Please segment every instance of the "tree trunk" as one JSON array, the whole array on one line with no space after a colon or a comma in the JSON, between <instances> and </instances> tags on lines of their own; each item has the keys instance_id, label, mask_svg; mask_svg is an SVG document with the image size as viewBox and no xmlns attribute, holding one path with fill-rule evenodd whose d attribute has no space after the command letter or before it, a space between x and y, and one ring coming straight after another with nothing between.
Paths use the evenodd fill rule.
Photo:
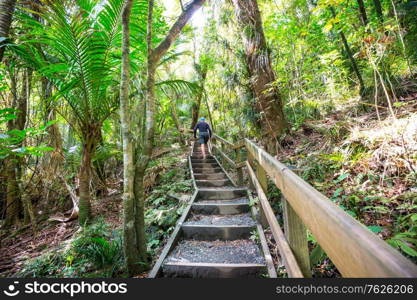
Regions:
<instances>
[{"instance_id":1,"label":"tree trunk","mask_svg":"<svg viewBox=\"0 0 417 300\"><path fill-rule=\"evenodd\" d=\"M24 208L25 216L25 224L31 223L33 233L36 233L37 229L37 227L35 215L32 203L30 198L30 194L28 190L24 187L22 182L19 183L19 187L22 203Z\"/></svg>"},{"instance_id":2,"label":"tree trunk","mask_svg":"<svg viewBox=\"0 0 417 300\"><path fill-rule=\"evenodd\" d=\"M207 97L204 96L204 98L205 102L208 115L208 117L211 127L214 133L215 131L216 133L216 127L214 123L208 101Z\"/></svg>"},{"instance_id":3,"label":"tree trunk","mask_svg":"<svg viewBox=\"0 0 417 300\"><path fill-rule=\"evenodd\" d=\"M139 164L135 169L135 173L134 180L135 188L134 192L135 196L135 200L134 204L135 214L134 219L135 217L136 247L137 253L136 260L136 264L135 269L137 270L136 274L137 273L141 272L148 268L147 241L145 231L145 219L144 215L145 207L145 197L144 180L146 168L142 167L144 166Z\"/></svg>"},{"instance_id":4,"label":"tree trunk","mask_svg":"<svg viewBox=\"0 0 417 300\"><path fill-rule=\"evenodd\" d=\"M346 52L350 61L351 61L352 67L358 79L359 83L360 91L360 95L362 96L364 92L365 88L364 82L355 59L348 43L345 35L342 30L339 33L340 36ZM333 7L329 6L331 7L329 7L333 17L334 18L336 17L336 13Z\"/></svg>"},{"instance_id":5,"label":"tree trunk","mask_svg":"<svg viewBox=\"0 0 417 300\"><path fill-rule=\"evenodd\" d=\"M4 222L5 227L9 227L18 223L19 217L19 194L18 183L16 179L16 161L10 157L6 162L6 163L7 185L6 208L6 213L5 224Z\"/></svg>"},{"instance_id":6,"label":"tree trunk","mask_svg":"<svg viewBox=\"0 0 417 300\"><path fill-rule=\"evenodd\" d=\"M155 109L156 105L155 90L155 73L159 62L169 49L195 11L202 6L205 0L195 0L188 4L177 20L171 28L167 35L155 49L152 49L152 25L154 0L148 0L147 42L147 72L145 104L145 125L143 147L142 151L136 150L136 164L134 182L135 199L134 206L134 210L135 222L128 225L135 227L136 233L135 240L131 236L131 240L135 242L134 246L129 245L130 249L138 254L129 263L128 270L131 275L141 271L147 267L147 262L144 208L145 197L144 184L144 179L147 167L151 158L154 143L155 127Z\"/></svg>"},{"instance_id":7,"label":"tree trunk","mask_svg":"<svg viewBox=\"0 0 417 300\"><path fill-rule=\"evenodd\" d=\"M240 29L242 33L245 49L247 67L251 78L251 84L256 100L258 112L261 114L262 121L261 122L263 131L273 140L283 132L287 126L283 111L283 105L278 90L274 87L275 77L271 64L270 56L270 52L267 46L263 30L261 16L256 0L232 0Z\"/></svg>"},{"instance_id":8,"label":"tree trunk","mask_svg":"<svg viewBox=\"0 0 417 300\"><path fill-rule=\"evenodd\" d=\"M358 5L359 9L359 13L361 22L363 26L366 26L368 23L367 15L365 5L363 0L357 0Z\"/></svg>"},{"instance_id":9,"label":"tree trunk","mask_svg":"<svg viewBox=\"0 0 417 300\"><path fill-rule=\"evenodd\" d=\"M90 128L86 128L83 134L82 159L79 174L79 222L81 226L86 225L91 217L91 202L90 185L92 176L92 157L93 157L97 146L100 128L102 127L98 126L91 126Z\"/></svg>"},{"instance_id":10,"label":"tree trunk","mask_svg":"<svg viewBox=\"0 0 417 300\"><path fill-rule=\"evenodd\" d=\"M53 150L45 153L41 158L41 168L44 175L42 176L43 188L43 192L44 196L39 205L41 210L48 214L51 206L55 204L50 202L50 195L51 191L60 191L61 183L56 180L56 174L63 174L64 155L63 152L63 141L59 126L57 123L53 123L46 128L47 134L45 137L45 141L49 147L53 147ZM41 79L41 94L44 125L52 121L56 121L56 111L51 101L52 91L52 84L47 78L43 77Z\"/></svg>"},{"instance_id":11,"label":"tree trunk","mask_svg":"<svg viewBox=\"0 0 417 300\"><path fill-rule=\"evenodd\" d=\"M16 166L17 168L17 181L19 189L19 194L24 213L24 223L31 223L33 232L36 232L36 223L35 216L32 203L27 188L24 188L23 177L23 172L22 167L25 160L21 157L20 157ZM31 92L32 70L28 69L24 71L22 87L18 109L20 110L19 116L16 120L16 126L18 130L24 130L26 126L28 110L30 94ZM22 144L19 146L23 146L23 142Z\"/></svg>"},{"instance_id":12,"label":"tree trunk","mask_svg":"<svg viewBox=\"0 0 417 300\"><path fill-rule=\"evenodd\" d=\"M134 172L134 149L133 138L131 132L131 117L129 103L130 66L130 31L129 24L133 0L126 0L124 4L122 16L123 42L122 40L122 64L120 94L120 111L121 127L123 146L123 174L124 178L123 203L123 233L124 239L123 248L127 269L130 276L140 272L140 267L137 263L139 261L139 252L137 247L136 220L136 206Z\"/></svg>"},{"instance_id":13,"label":"tree trunk","mask_svg":"<svg viewBox=\"0 0 417 300\"><path fill-rule=\"evenodd\" d=\"M16 2L16 0L0 0L0 38L8 38L14 10ZM0 41L0 63L2 60L4 55L5 47L1 47L6 41Z\"/></svg>"},{"instance_id":14,"label":"tree trunk","mask_svg":"<svg viewBox=\"0 0 417 300\"><path fill-rule=\"evenodd\" d=\"M200 87L201 89L197 96L197 100L193 103L192 108L192 114L191 129L194 129L195 125L197 124L200 110L202 97L204 96L204 84L206 79L207 73L207 68L203 66L203 69L196 71L199 73L200 77Z\"/></svg>"},{"instance_id":15,"label":"tree trunk","mask_svg":"<svg viewBox=\"0 0 417 300\"><path fill-rule=\"evenodd\" d=\"M373 0L374 5L377 16L380 22L383 22L384 20L383 12L382 10L382 6L380 0Z\"/></svg>"},{"instance_id":16,"label":"tree trunk","mask_svg":"<svg viewBox=\"0 0 417 300\"><path fill-rule=\"evenodd\" d=\"M174 122L174 123L179 135L180 142L182 145L186 145L186 140L183 134L178 117L177 112L176 101L174 101L178 99L178 97L177 93L175 93L175 97L171 102L171 108L172 106L171 113L172 119Z\"/></svg>"},{"instance_id":17,"label":"tree trunk","mask_svg":"<svg viewBox=\"0 0 417 300\"><path fill-rule=\"evenodd\" d=\"M25 208L21 204L21 196L19 187L22 177L22 168L23 158L15 156L10 156L7 160L6 165L7 179L6 216L5 225L10 226L16 224L19 219L19 215L21 208ZM22 82L20 94L18 93L17 82L17 74L10 72L11 84L11 89L13 96L13 102L12 107L16 109L17 118L13 120L8 121L7 126L9 131L16 130L24 131L27 117L27 104L30 93L31 71L29 70L24 70L22 77ZM24 143L21 143L16 146L22 147Z\"/></svg>"}]
</instances>

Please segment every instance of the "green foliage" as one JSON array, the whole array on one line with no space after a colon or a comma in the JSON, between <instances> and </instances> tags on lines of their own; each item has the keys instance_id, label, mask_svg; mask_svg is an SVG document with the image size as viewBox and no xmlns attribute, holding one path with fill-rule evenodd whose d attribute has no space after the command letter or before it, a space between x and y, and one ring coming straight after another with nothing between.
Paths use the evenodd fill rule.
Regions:
<instances>
[{"instance_id":1,"label":"green foliage","mask_svg":"<svg viewBox=\"0 0 417 300\"><path fill-rule=\"evenodd\" d=\"M21 45L27 49L21 49L19 54L42 74L53 82L59 92L55 97L65 99L77 120L77 125L81 126L87 122L101 122L107 118L111 111L116 108L117 102L115 98L107 95L109 87L114 84L113 70L120 62L111 55L112 50L116 45L117 37L120 33L119 20L123 3L121 0L110 0L98 10L95 1L78 1L76 6L77 14L68 14L68 8L60 1L56 2L48 1L40 16L49 23L48 30L43 30L41 25L36 25L36 34L54 53L54 63L44 60L45 56L42 56L37 47L28 48L30 44ZM30 23L33 27L35 23L33 19Z\"/></svg>"},{"instance_id":2,"label":"green foliage","mask_svg":"<svg viewBox=\"0 0 417 300\"><path fill-rule=\"evenodd\" d=\"M184 172L184 166L185 162L180 162L181 167L175 165L179 163L178 158L175 152L164 158L152 162L152 165L159 165L162 161L171 165L171 169L161 175L160 181L157 187L153 189L146 201L145 219L148 243L148 250L152 255L160 246L164 239L168 238L175 226L178 219L182 214L186 206L187 202L178 202L178 200L169 195L179 196L183 193L191 194L192 188L192 181L188 178L188 174Z\"/></svg>"},{"instance_id":3,"label":"green foliage","mask_svg":"<svg viewBox=\"0 0 417 300\"><path fill-rule=\"evenodd\" d=\"M10 156L20 157L24 156L29 155L41 156L44 152L52 151L54 149L45 145L31 146L22 146L22 143L27 139L46 134L46 128L55 122L49 122L44 126L37 128L28 128L21 130L16 129L3 131L2 129L5 124L12 121L16 119L20 111L10 108L0 109L0 159L4 159Z\"/></svg>"},{"instance_id":4,"label":"green foliage","mask_svg":"<svg viewBox=\"0 0 417 300\"><path fill-rule=\"evenodd\" d=\"M310 257L310 262L312 266L314 266L320 264L326 256L326 255L324 251L321 247L321 246L317 244L311 252Z\"/></svg>"},{"instance_id":5,"label":"green foliage","mask_svg":"<svg viewBox=\"0 0 417 300\"><path fill-rule=\"evenodd\" d=\"M60 274L65 265L65 258L61 251L51 251L41 256L27 262L18 274L15 274L19 277L30 277L34 278L45 277L61 277Z\"/></svg>"},{"instance_id":6,"label":"green foliage","mask_svg":"<svg viewBox=\"0 0 417 300\"><path fill-rule=\"evenodd\" d=\"M111 234L107 224L100 220L96 223L82 230L80 237L75 240L72 245L71 253L67 258L67 267L78 271L80 267L90 264L97 270L98 270L101 276L112 277L122 270L124 262L122 243L122 235L120 230L115 231ZM68 257L71 259L71 263L68 264Z\"/></svg>"},{"instance_id":7,"label":"green foliage","mask_svg":"<svg viewBox=\"0 0 417 300\"><path fill-rule=\"evenodd\" d=\"M405 232L396 234L391 238L387 240L388 243L395 248L399 249L400 250L404 253L411 257L416 258L417 256L417 232L416 228L413 228L412 231Z\"/></svg>"},{"instance_id":8,"label":"green foliage","mask_svg":"<svg viewBox=\"0 0 417 300\"><path fill-rule=\"evenodd\" d=\"M111 231L109 225L105 223L101 218L90 226L80 228L82 230L67 248L51 250L41 256L27 262L22 269L17 275L20 277L106 277L111 277L123 275L124 269L124 261L122 243L122 236L120 230Z\"/></svg>"},{"instance_id":9,"label":"green foliage","mask_svg":"<svg viewBox=\"0 0 417 300\"><path fill-rule=\"evenodd\" d=\"M253 230L255 231L252 231L250 236L249 239L255 242L259 243L260 241L260 236L258 231L257 230Z\"/></svg>"}]
</instances>

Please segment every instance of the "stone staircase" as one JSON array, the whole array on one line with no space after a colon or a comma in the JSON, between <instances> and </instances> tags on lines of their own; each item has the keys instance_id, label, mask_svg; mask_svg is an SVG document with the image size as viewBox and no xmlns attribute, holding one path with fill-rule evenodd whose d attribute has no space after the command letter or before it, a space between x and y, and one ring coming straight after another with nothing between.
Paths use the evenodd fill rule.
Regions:
<instances>
[{"instance_id":1,"label":"stone staircase","mask_svg":"<svg viewBox=\"0 0 417 300\"><path fill-rule=\"evenodd\" d=\"M249 205L247 188L236 187L226 173L215 157L209 155L203 160L200 146L197 142L193 149L190 159L193 178L197 189L194 200L180 225L181 227L175 242L162 263L161 268L163 277L221 278L244 277L259 277L267 274L266 260L264 255L266 242L262 247L260 241L252 238L258 229L258 223L253 219Z\"/></svg>"}]
</instances>

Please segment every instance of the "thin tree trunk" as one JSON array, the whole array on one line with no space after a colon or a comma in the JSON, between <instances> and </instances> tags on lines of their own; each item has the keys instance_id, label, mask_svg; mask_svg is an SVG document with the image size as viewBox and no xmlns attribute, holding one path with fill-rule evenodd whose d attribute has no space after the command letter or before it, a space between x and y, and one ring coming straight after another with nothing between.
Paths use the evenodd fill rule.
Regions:
<instances>
[{"instance_id":1,"label":"thin tree trunk","mask_svg":"<svg viewBox=\"0 0 417 300\"><path fill-rule=\"evenodd\" d=\"M193 103L192 108L192 119L190 128L193 129L198 121L199 114L200 110L202 97L204 96L204 86L207 74L207 67L202 67L204 68L200 70L201 71L197 70L200 76L200 92L198 93L196 101Z\"/></svg>"},{"instance_id":2,"label":"thin tree trunk","mask_svg":"<svg viewBox=\"0 0 417 300\"><path fill-rule=\"evenodd\" d=\"M0 38L4 37L7 38L9 37L9 33L12 21L13 13L15 8L16 0L0 0ZM3 43L4 44L8 41L0 41L0 63L3 59L5 48L6 47L1 47Z\"/></svg>"},{"instance_id":3,"label":"thin tree trunk","mask_svg":"<svg viewBox=\"0 0 417 300\"><path fill-rule=\"evenodd\" d=\"M203 97L205 101L207 111L209 120L212 128L213 132L216 132L216 127L214 123L209 105L208 100L206 96L203 96Z\"/></svg>"},{"instance_id":4,"label":"thin tree trunk","mask_svg":"<svg viewBox=\"0 0 417 300\"><path fill-rule=\"evenodd\" d=\"M84 130L86 130L83 137L82 158L79 174L79 222L81 226L86 225L89 221L91 217L91 202L90 185L92 176L92 166L91 162L95 152L99 136L98 132L101 127L99 126L93 126Z\"/></svg>"},{"instance_id":5,"label":"thin tree trunk","mask_svg":"<svg viewBox=\"0 0 417 300\"><path fill-rule=\"evenodd\" d=\"M357 0L357 1L359 8L359 13L361 22L363 26L366 26L368 24L368 20L366 10L365 5L363 0Z\"/></svg>"},{"instance_id":6,"label":"thin tree trunk","mask_svg":"<svg viewBox=\"0 0 417 300\"><path fill-rule=\"evenodd\" d=\"M363 95L365 88L364 82L355 59L348 43L345 35L342 30L339 33L340 36L346 52L350 61L351 61L352 67L358 79L359 83L360 91L360 95ZM336 13L333 7L329 6L331 7L329 7L333 17L334 18L336 17Z\"/></svg>"},{"instance_id":7,"label":"thin tree trunk","mask_svg":"<svg viewBox=\"0 0 417 300\"><path fill-rule=\"evenodd\" d=\"M413 73L411 67L411 65L410 60L407 54L403 36L401 23L400 23L397 11L395 4L393 0L391 0L391 4L393 9L394 16L398 27L398 35L400 39L403 51L403 55L405 60L406 60L409 73L411 76Z\"/></svg>"},{"instance_id":8,"label":"thin tree trunk","mask_svg":"<svg viewBox=\"0 0 417 300\"><path fill-rule=\"evenodd\" d=\"M145 219L144 215L145 207L145 196L144 181L145 173L146 169L139 165L139 166L135 168L135 177L134 175L135 189L135 217L136 245L136 249L138 253L136 260L136 267L137 273L141 272L148 268L147 241L145 231Z\"/></svg>"},{"instance_id":9,"label":"thin tree trunk","mask_svg":"<svg viewBox=\"0 0 417 300\"><path fill-rule=\"evenodd\" d=\"M373 0L375 11L380 22L383 22L384 20L383 12L382 10L382 6L380 0Z\"/></svg>"},{"instance_id":10,"label":"thin tree trunk","mask_svg":"<svg viewBox=\"0 0 417 300\"><path fill-rule=\"evenodd\" d=\"M175 100L174 98L171 102L171 113L172 119L178 132L180 140L180 142L182 145L186 145L186 140L184 136L181 128L179 119L178 118L176 105L176 101L174 101L178 99L178 96L176 92L175 95Z\"/></svg>"},{"instance_id":11,"label":"thin tree trunk","mask_svg":"<svg viewBox=\"0 0 417 300\"><path fill-rule=\"evenodd\" d=\"M268 145L272 145L272 142L287 128L287 123L283 111L283 104L277 88L273 86L276 80L271 64L270 52L267 46L262 24L261 15L256 0L232 0L240 29L242 33L245 49L246 61L251 81L251 84L256 100L258 112L263 116L261 122L264 133L268 133L269 138Z\"/></svg>"},{"instance_id":12,"label":"thin tree trunk","mask_svg":"<svg viewBox=\"0 0 417 300\"><path fill-rule=\"evenodd\" d=\"M125 0L122 16L123 39L122 48L122 65L120 93L120 110L121 128L123 144L123 174L124 178L123 203L123 234L124 238L123 249L128 272L132 275L139 273L140 267L137 263L139 256L137 245L135 219L136 213L134 187L134 152L133 138L131 132L131 117L129 105L130 64L130 31L129 24L133 0Z\"/></svg>"},{"instance_id":13,"label":"thin tree trunk","mask_svg":"<svg viewBox=\"0 0 417 300\"><path fill-rule=\"evenodd\" d=\"M44 194L45 196L38 205L45 214L49 213L51 206L55 204L50 202L50 192L55 190L62 184L56 180L56 174L63 174L64 155L63 152L63 141L59 126L57 123L53 123L46 127L47 134L45 137L45 141L49 147L53 148L53 150L45 153L41 158L41 168L44 175L42 178ZM51 97L52 95L52 84L47 78L43 77L41 80L41 94L44 125L56 120L56 111L52 103Z\"/></svg>"},{"instance_id":14,"label":"thin tree trunk","mask_svg":"<svg viewBox=\"0 0 417 300\"><path fill-rule=\"evenodd\" d=\"M16 163L10 157L6 162L6 163L7 185L6 208L6 213L5 224L4 222L5 227L9 227L18 223L19 217L19 194L18 183L16 179L16 169L15 167Z\"/></svg>"},{"instance_id":15,"label":"thin tree trunk","mask_svg":"<svg viewBox=\"0 0 417 300\"><path fill-rule=\"evenodd\" d=\"M35 234L37 230L37 227L35 215L32 203L30 198L30 194L28 190L24 188L23 184L24 183L20 182L19 187L21 198L25 213L25 222L26 224L30 222L32 227L32 230Z\"/></svg>"},{"instance_id":16,"label":"thin tree trunk","mask_svg":"<svg viewBox=\"0 0 417 300\"><path fill-rule=\"evenodd\" d=\"M17 166L17 179L19 190L19 194L23 208L24 212L24 223L31 223L33 232L36 232L36 222L32 203L29 194L27 190L22 187L24 186L23 179L23 173L22 166L24 162L24 158L19 158ZM31 90L32 74L32 70L28 69L24 71L22 87L18 109L20 110L19 116L16 120L16 126L18 130L24 130L26 126L28 110L30 96ZM23 147L23 144L19 145Z\"/></svg>"},{"instance_id":17,"label":"thin tree trunk","mask_svg":"<svg viewBox=\"0 0 417 300\"><path fill-rule=\"evenodd\" d=\"M6 216L5 225L10 226L16 224L19 219L19 215L21 208L25 209L21 204L21 196L19 187L22 177L22 168L23 158L11 155L7 160L6 166L8 177L6 204ZM13 120L8 121L7 126L9 131L16 130L24 131L27 117L27 105L30 91L31 71L29 70L24 70L22 77L22 82L20 94L18 93L17 82L17 74L10 72L11 84L11 91L13 95L13 102L12 107L16 109L17 118ZM22 147L24 143L21 143L16 146Z\"/></svg>"},{"instance_id":18,"label":"thin tree trunk","mask_svg":"<svg viewBox=\"0 0 417 300\"><path fill-rule=\"evenodd\" d=\"M144 210L145 195L144 186L144 179L146 170L152 155L155 131L155 109L156 105L155 90L155 73L159 62L169 49L193 14L197 10L204 4L205 0L195 0L188 4L171 28L165 38L155 49L152 49L152 27L154 0L148 0L147 48L147 72L145 104L146 106L145 127L143 147L142 151L136 151L135 186L135 212L136 246L138 250L138 255L136 258L136 266L130 266L135 271L147 266L147 261Z\"/></svg>"}]
</instances>

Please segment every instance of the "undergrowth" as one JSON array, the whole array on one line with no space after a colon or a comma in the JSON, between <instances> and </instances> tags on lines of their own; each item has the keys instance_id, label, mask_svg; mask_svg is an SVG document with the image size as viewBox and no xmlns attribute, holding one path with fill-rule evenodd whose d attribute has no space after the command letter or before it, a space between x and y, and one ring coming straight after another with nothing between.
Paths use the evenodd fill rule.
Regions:
<instances>
[{"instance_id":1,"label":"undergrowth","mask_svg":"<svg viewBox=\"0 0 417 300\"><path fill-rule=\"evenodd\" d=\"M188 197L187 196L192 190L192 181L187 177L189 177L183 166L171 169L162 176L160 183L150 194L146 201L146 208L145 219L148 242L148 250L152 256L155 256L163 243L169 236L172 232L178 219L183 212L186 206ZM184 195L182 202L181 199L181 195Z\"/></svg>"},{"instance_id":2,"label":"undergrowth","mask_svg":"<svg viewBox=\"0 0 417 300\"><path fill-rule=\"evenodd\" d=\"M325 119L318 123L312 120L312 125L307 122L308 130L302 128L294 132L295 139L287 145L287 152L280 158L285 164L298 166L301 170L300 176L324 194L337 205L411 260L417 262L417 130L417 115L412 113L408 113L396 120L389 119L381 121L374 120L359 127L350 125L353 123L349 117L332 122ZM332 267L323 251L317 244L314 237L310 235L309 242L311 249L311 263L318 268L322 268L323 264Z\"/></svg>"},{"instance_id":3,"label":"undergrowth","mask_svg":"<svg viewBox=\"0 0 417 300\"><path fill-rule=\"evenodd\" d=\"M102 219L98 219L96 222L89 226L81 228L72 241L65 247L58 249L51 250L36 258L28 261L16 276L21 277L79 277L83 278L90 277L114 277L123 276L124 272L123 266L124 262L122 247L122 237L120 229L110 230L109 226Z\"/></svg>"},{"instance_id":4,"label":"undergrowth","mask_svg":"<svg viewBox=\"0 0 417 300\"><path fill-rule=\"evenodd\" d=\"M112 230L112 225L105 223L104 218L96 218L92 224L79 230L73 238L56 249L48 251L37 257L26 262L19 272L13 275L19 277L50 277L55 278L64 277L93 278L126 277L126 272L123 251L123 235L121 227ZM147 238L147 247L148 253L152 260L156 259L157 255L172 232L179 217L183 213L192 190L192 183L189 177L187 166L187 160L181 156L182 150L178 150L152 161L150 165L160 172L153 177L154 182L148 192L145 204L145 218Z\"/></svg>"}]
</instances>

